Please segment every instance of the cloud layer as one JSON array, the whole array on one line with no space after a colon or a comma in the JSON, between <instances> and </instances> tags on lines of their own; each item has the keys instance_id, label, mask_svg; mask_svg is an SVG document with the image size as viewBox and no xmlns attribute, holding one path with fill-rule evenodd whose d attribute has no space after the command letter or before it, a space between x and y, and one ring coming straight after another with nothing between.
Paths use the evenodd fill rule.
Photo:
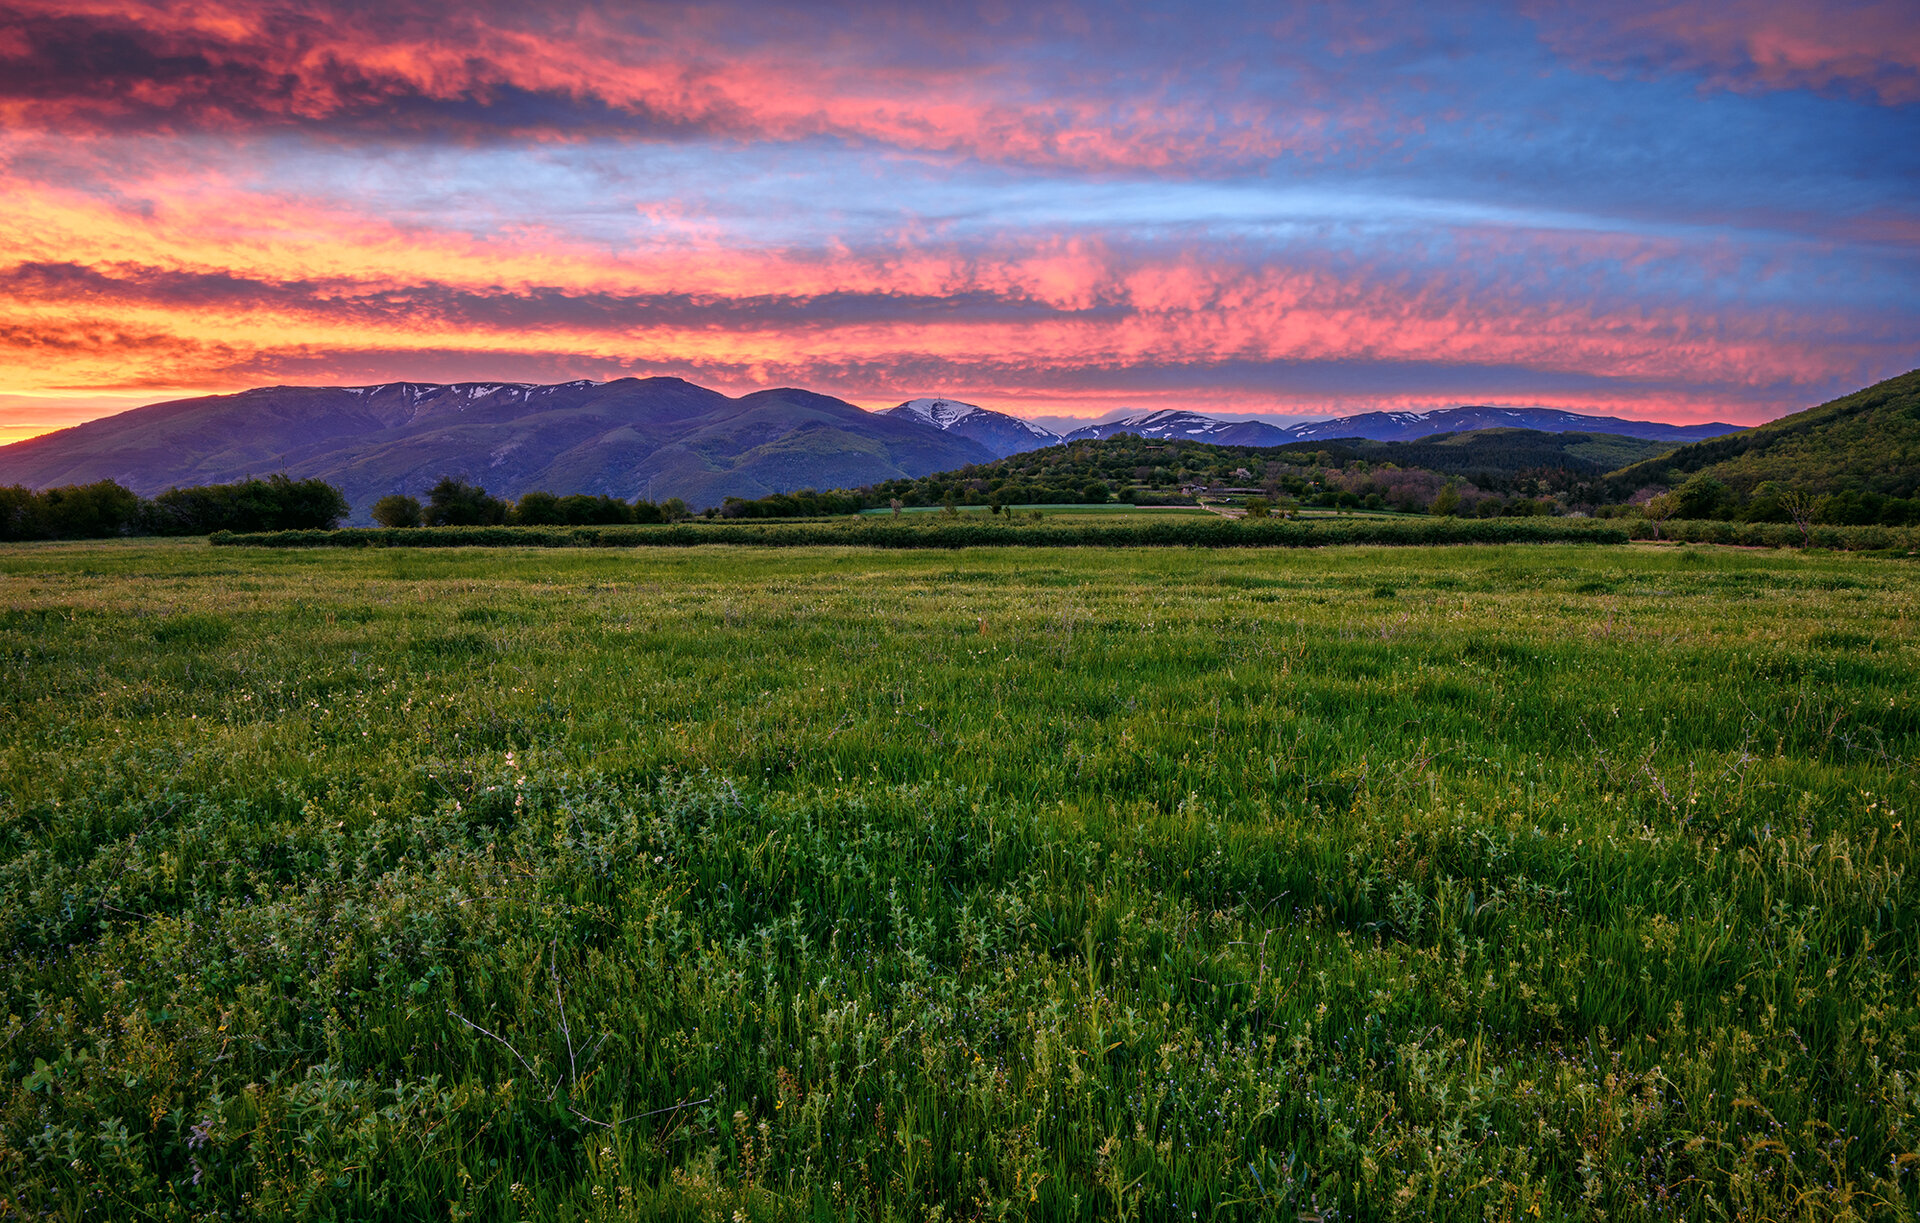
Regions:
<instances>
[{"instance_id":1,"label":"cloud layer","mask_svg":"<svg viewBox=\"0 0 1920 1223\"><path fill-rule=\"evenodd\" d=\"M1299 6L898 6L421 4L15 3L0 5L0 366L0 431L41 415L35 396L215 390L265 383L677 374L732 390L798 383L876 405L935 391L1031 413L1092 414L1128 405L1305 414L1467 402L1523 403L1679 419L1763 420L1920 362L1920 14L1903 4L1645 3L1608 6Z\"/></svg>"}]
</instances>

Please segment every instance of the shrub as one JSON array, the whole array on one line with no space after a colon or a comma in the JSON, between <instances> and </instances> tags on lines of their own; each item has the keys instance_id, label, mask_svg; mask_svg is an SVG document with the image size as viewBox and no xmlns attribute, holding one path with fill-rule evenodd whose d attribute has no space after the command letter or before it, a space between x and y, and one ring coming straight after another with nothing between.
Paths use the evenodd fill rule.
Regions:
<instances>
[{"instance_id":1,"label":"shrub","mask_svg":"<svg viewBox=\"0 0 1920 1223\"><path fill-rule=\"evenodd\" d=\"M418 528L422 522L422 508L416 498L401 494L389 494L376 502L371 511L374 521L384 527L393 528Z\"/></svg>"},{"instance_id":2,"label":"shrub","mask_svg":"<svg viewBox=\"0 0 1920 1223\"><path fill-rule=\"evenodd\" d=\"M616 525L629 524L634 521L633 509L624 501L614 497L601 495L574 494L560 499L558 506L563 521L571 525Z\"/></svg>"},{"instance_id":3,"label":"shrub","mask_svg":"<svg viewBox=\"0 0 1920 1223\"><path fill-rule=\"evenodd\" d=\"M149 533L167 535L209 534L220 530L245 531L304 529L330 529L349 513L349 506L339 489L317 478L296 481L281 472L266 479L252 478L237 482L174 488L159 495L144 509L142 525Z\"/></svg>"},{"instance_id":4,"label":"shrub","mask_svg":"<svg viewBox=\"0 0 1920 1223\"><path fill-rule=\"evenodd\" d=\"M560 499L551 493L539 490L526 492L518 499L510 520L517 525L558 525L565 521L560 509Z\"/></svg>"},{"instance_id":5,"label":"shrub","mask_svg":"<svg viewBox=\"0 0 1920 1223\"><path fill-rule=\"evenodd\" d=\"M426 526L478 526L503 524L507 519L508 505L490 495L483 488L456 477L443 476L430 492L424 515Z\"/></svg>"}]
</instances>

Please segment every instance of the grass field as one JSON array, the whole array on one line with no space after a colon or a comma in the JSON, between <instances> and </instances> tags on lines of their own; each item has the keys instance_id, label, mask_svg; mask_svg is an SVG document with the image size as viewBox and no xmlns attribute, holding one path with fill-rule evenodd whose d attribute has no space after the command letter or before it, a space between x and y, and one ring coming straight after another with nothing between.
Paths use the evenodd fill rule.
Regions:
<instances>
[{"instance_id":1,"label":"grass field","mask_svg":"<svg viewBox=\"0 0 1920 1223\"><path fill-rule=\"evenodd\" d=\"M1920 572L1910 560L1675 547L1345 548L1299 551L1036 549L263 550L117 543L0 550L0 1218L969 1219L1910 1219L1920 1205L1915 764L1920 741Z\"/></svg>"}]
</instances>

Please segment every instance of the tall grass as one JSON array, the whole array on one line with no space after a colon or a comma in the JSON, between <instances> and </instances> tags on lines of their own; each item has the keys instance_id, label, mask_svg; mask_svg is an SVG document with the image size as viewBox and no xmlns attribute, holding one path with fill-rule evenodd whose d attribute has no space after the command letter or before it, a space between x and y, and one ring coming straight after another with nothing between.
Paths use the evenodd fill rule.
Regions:
<instances>
[{"instance_id":1,"label":"tall grass","mask_svg":"<svg viewBox=\"0 0 1920 1223\"><path fill-rule=\"evenodd\" d=\"M1685 549L981 550L283 551L128 545L0 552L0 931L0 1215L124 1218L1910 1218L1920 1201L1913 811L1920 574L1902 560Z\"/></svg>"}]
</instances>

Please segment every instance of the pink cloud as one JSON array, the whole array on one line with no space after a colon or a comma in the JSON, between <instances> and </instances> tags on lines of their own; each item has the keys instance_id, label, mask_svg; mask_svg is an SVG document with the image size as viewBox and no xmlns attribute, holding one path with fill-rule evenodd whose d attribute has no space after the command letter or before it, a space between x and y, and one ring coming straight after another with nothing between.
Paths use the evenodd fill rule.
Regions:
<instances>
[{"instance_id":1,"label":"pink cloud","mask_svg":"<svg viewBox=\"0 0 1920 1223\"><path fill-rule=\"evenodd\" d=\"M1532 7L1552 48L1575 59L1605 62L1643 61L1667 68L1702 73L1715 85L1740 91L1806 89L1865 95L1890 106L1920 102L1920 9L1908 0L1843 0L1815 5L1791 0L1645 0L1595 5L1549 1Z\"/></svg>"},{"instance_id":2,"label":"pink cloud","mask_svg":"<svg viewBox=\"0 0 1920 1223\"><path fill-rule=\"evenodd\" d=\"M850 38L811 28L742 45L722 14L699 7L640 6L648 20L611 21L593 10L560 17L464 5L399 4L371 9L283 8L218 0L183 6L114 0L18 0L3 47L27 58L12 66L16 86L0 91L0 116L14 125L80 129L145 124L167 129L374 121L387 130L482 123L499 132L561 141L611 127L778 141L827 136L899 147L924 155L962 155L998 162L1085 168L1163 168L1221 159L1246 161L1326 144L1331 126L1321 114L1290 118L1268 106L1220 107L1211 92L1183 101L1157 83L1132 82L1127 90L1073 88L1071 73L1036 78L1020 62L973 52L1018 45L1017 31L940 60L889 61L878 37ZM510 91L564 99L576 108L563 123L538 110L515 111ZM102 39L139 48L102 60L92 49ZM485 120L448 108L487 107Z\"/></svg>"}]
</instances>

